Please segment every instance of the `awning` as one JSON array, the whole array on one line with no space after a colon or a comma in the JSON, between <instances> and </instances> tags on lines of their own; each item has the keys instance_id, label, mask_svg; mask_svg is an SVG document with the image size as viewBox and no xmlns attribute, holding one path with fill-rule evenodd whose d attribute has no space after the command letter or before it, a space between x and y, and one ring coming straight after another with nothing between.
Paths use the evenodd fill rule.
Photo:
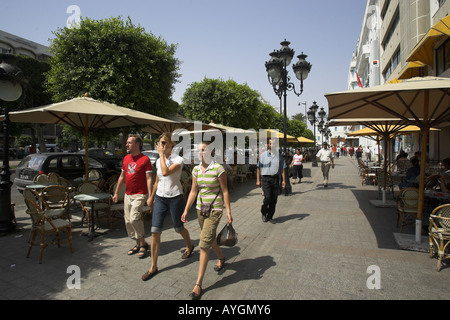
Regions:
<instances>
[{"instance_id":1,"label":"awning","mask_svg":"<svg viewBox=\"0 0 450 320\"><path fill-rule=\"evenodd\" d=\"M435 42L450 36L450 16L446 16L433 26L412 51L410 55L407 57L406 61L420 61L428 65L433 66L434 56L434 46Z\"/></svg>"},{"instance_id":2,"label":"awning","mask_svg":"<svg viewBox=\"0 0 450 320\"><path fill-rule=\"evenodd\" d=\"M423 70L422 68L426 66L426 64L420 61L411 61L407 63L407 64L402 70L399 75L397 79L408 79L421 76L424 76Z\"/></svg>"}]
</instances>

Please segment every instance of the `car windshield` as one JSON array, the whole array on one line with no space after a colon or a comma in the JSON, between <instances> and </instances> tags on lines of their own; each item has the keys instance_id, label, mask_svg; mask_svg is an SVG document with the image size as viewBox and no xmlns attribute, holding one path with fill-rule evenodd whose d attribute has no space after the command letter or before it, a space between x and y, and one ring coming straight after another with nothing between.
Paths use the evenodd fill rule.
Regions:
<instances>
[{"instance_id":1,"label":"car windshield","mask_svg":"<svg viewBox=\"0 0 450 320\"><path fill-rule=\"evenodd\" d=\"M21 162L18 166L18 168L29 168L38 170L45 158L43 157L35 157L29 156L24 159Z\"/></svg>"}]
</instances>

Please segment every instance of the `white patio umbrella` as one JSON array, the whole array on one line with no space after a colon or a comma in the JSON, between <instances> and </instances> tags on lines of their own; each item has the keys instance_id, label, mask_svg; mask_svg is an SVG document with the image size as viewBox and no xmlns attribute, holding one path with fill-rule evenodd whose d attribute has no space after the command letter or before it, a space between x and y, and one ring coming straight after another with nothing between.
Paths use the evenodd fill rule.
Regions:
<instances>
[{"instance_id":1,"label":"white patio umbrella","mask_svg":"<svg viewBox=\"0 0 450 320\"><path fill-rule=\"evenodd\" d=\"M422 137L421 167L419 195L418 217L416 223L416 243L421 241L422 217L424 205L424 195L426 152L429 129L450 120L450 78L424 77L405 80L401 82L348 91L325 94L329 104L329 119L340 119L344 118L363 119L375 115L380 118L399 119L408 125L416 125L421 129Z\"/></svg>"},{"instance_id":2,"label":"white patio umbrella","mask_svg":"<svg viewBox=\"0 0 450 320\"><path fill-rule=\"evenodd\" d=\"M88 177L88 144L89 134L97 129L106 128L115 128L139 125L147 125L157 131L164 127L164 125L176 125L176 122L146 113L118 106L107 102L95 100L88 97L80 97L69 100L39 107L9 113L10 121L14 122L29 123L54 124L63 124L72 126L85 135L85 148L86 152L85 159L86 166L85 171L87 180ZM3 121L4 116L0 116L0 121Z\"/></svg>"}]
</instances>

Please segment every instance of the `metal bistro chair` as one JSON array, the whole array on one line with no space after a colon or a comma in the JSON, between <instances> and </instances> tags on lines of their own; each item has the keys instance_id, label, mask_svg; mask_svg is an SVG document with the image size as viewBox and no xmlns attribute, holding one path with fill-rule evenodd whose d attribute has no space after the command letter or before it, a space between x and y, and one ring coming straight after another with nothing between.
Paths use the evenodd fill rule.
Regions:
<instances>
[{"instance_id":1,"label":"metal bistro chair","mask_svg":"<svg viewBox=\"0 0 450 320\"><path fill-rule=\"evenodd\" d=\"M402 232L404 226L415 223L415 219L418 214L419 189L415 188L405 188L399 191L397 198L397 227L399 227L399 223L401 223L400 228L400 232Z\"/></svg>"},{"instance_id":2,"label":"metal bistro chair","mask_svg":"<svg viewBox=\"0 0 450 320\"><path fill-rule=\"evenodd\" d=\"M438 273L441 269L442 265L442 260L445 259L450 258L450 252L448 252L447 248L450 242L450 204L446 204L438 207L434 209L430 216L429 221L429 234L430 256L431 259L436 252L435 249L437 249L438 258L437 267Z\"/></svg>"},{"instance_id":3,"label":"metal bistro chair","mask_svg":"<svg viewBox=\"0 0 450 320\"><path fill-rule=\"evenodd\" d=\"M39 244L40 248L39 259L39 263L42 263L43 250L49 245L56 242L59 248L61 244L60 233L64 232L67 233L68 239L67 241L69 244L71 252L73 252L72 243L72 231L71 224L69 221L57 218L58 219L52 219L45 215L43 210L32 201L26 198L27 212L30 216L32 221L31 238L27 255L27 258L29 258L32 248L35 244L36 235L40 234L40 239ZM54 235L54 239L50 238Z\"/></svg>"}]
</instances>

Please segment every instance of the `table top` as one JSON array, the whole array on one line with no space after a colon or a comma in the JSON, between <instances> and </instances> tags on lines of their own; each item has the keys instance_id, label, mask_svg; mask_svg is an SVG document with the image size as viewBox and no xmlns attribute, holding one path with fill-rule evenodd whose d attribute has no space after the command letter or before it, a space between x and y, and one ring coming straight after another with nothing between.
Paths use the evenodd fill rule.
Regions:
<instances>
[{"instance_id":1,"label":"table top","mask_svg":"<svg viewBox=\"0 0 450 320\"><path fill-rule=\"evenodd\" d=\"M106 199L112 196L108 193L92 193L90 194L79 194L74 196L73 198L78 201L94 201Z\"/></svg>"},{"instance_id":2,"label":"table top","mask_svg":"<svg viewBox=\"0 0 450 320\"><path fill-rule=\"evenodd\" d=\"M43 189L49 186L54 186L58 184L55 183L41 183L37 184L31 184L26 186L26 188L31 189Z\"/></svg>"}]
</instances>

